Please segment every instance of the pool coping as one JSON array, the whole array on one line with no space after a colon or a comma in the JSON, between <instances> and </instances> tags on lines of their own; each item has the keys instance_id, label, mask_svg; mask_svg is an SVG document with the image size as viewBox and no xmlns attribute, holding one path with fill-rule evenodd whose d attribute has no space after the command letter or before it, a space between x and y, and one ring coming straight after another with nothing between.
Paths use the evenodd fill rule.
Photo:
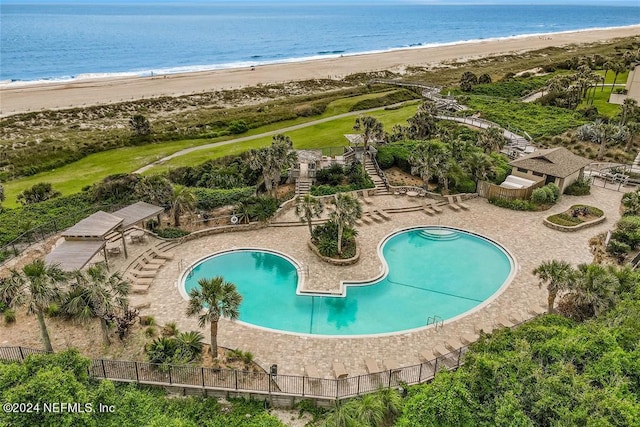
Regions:
<instances>
[{"instance_id":1,"label":"pool coping","mask_svg":"<svg viewBox=\"0 0 640 427\"><path fill-rule=\"evenodd\" d=\"M512 282L520 268L516 258L507 248L495 240L481 234L457 227L442 225L417 225L396 229L384 236L378 244L376 252L381 263L381 272L372 278L363 280L352 281L340 280L340 293L315 291L307 292L301 290L304 280L304 269L301 263L294 258L278 250L250 247L234 247L203 256L191 263L180 275L175 284L184 300L189 301L185 286L185 277L192 271L193 267L205 260L227 253L243 251L254 251L272 253L285 258L295 266L298 274L298 284L296 288L296 295L329 297L345 297L347 293L347 287L354 286L367 286L376 284L388 274L389 268L381 249L389 239L398 234L415 229L436 228L453 230L463 232L485 240L495 245L507 256L511 266L510 272L500 287L488 298L476 306L458 315L439 322L442 326L459 320L487 307L505 291ZM370 334L330 335L326 334L314 334L281 330L262 326L236 319L234 322L254 328L265 331L303 337L327 339L354 339L405 335L436 327L435 323L405 330Z\"/></svg>"}]
</instances>

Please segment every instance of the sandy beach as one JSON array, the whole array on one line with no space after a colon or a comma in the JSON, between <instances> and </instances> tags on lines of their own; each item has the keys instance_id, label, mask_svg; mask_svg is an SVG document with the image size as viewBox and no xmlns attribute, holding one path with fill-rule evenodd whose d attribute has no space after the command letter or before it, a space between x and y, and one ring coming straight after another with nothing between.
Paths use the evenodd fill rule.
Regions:
<instances>
[{"instance_id":1,"label":"sandy beach","mask_svg":"<svg viewBox=\"0 0 640 427\"><path fill-rule=\"evenodd\" d=\"M135 99L182 95L265 84L320 78L341 78L352 73L385 70L399 71L406 66L433 66L443 62L522 52L549 47L557 47L572 44L590 43L640 35L640 25L627 27L559 33L463 43L431 47L416 48L378 53L282 64L263 65L254 68L230 69L169 75L163 76L84 80L77 81L16 86L4 85L0 90L0 117L23 112L114 103Z\"/></svg>"}]
</instances>

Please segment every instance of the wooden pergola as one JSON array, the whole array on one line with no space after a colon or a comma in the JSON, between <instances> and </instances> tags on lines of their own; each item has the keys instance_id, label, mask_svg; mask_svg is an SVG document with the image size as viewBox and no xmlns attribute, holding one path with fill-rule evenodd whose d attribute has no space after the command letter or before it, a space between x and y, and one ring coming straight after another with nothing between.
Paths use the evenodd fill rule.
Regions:
<instances>
[{"instance_id":1,"label":"wooden pergola","mask_svg":"<svg viewBox=\"0 0 640 427\"><path fill-rule=\"evenodd\" d=\"M96 254L102 250L107 264L106 244L108 237L114 233L119 233L123 248L125 259L128 255L124 233L138 223L158 216L165 210L163 208L143 202L138 202L112 213L99 211L80 221L62 233L64 241L57 245L45 258L46 264L56 264L65 271L71 271L83 268Z\"/></svg>"}]
</instances>

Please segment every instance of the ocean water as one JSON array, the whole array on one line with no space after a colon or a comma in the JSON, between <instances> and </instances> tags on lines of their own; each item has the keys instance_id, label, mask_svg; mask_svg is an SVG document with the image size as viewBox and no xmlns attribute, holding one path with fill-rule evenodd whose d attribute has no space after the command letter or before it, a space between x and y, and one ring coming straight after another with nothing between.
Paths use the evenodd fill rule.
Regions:
<instances>
[{"instance_id":1,"label":"ocean water","mask_svg":"<svg viewBox=\"0 0 640 427\"><path fill-rule=\"evenodd\" d=\"M261 2L145 3L13 3L9 0L0 3L0 79L1 83L46 80L57 80L114 75L147 75L255 65L449 43L594 28L625 26L640 23L640 2L625 6L569 5L438 5L431 4L338 2L334 4L291 1L284 3Z\"/></svg>"}]
</instances>

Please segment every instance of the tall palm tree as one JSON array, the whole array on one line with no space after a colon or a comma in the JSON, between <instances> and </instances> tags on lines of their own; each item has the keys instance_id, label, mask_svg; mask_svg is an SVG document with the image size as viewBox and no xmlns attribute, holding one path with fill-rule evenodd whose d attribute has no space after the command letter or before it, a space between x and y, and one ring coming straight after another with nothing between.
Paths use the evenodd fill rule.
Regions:
<instances>
[{"instance_id":1,"label":"tall palm tree","mask_svg":"<svg viewBox=\"0 0 640 427\"><path fill-rule=\"evenodd\" d=\"M237 291L235 284L224 281L223 277L219 276L211 279L203 278L198 281L200 288L193 288L189 293L190 298L186 314L190 317L197 316L201 328L205 327L206 323L210 323L211 352L213 357L217 358L217 339L218 323L221 316L234 320L238 318L239 314L239 307L242 301L242 297Z\"/></svg>"},{"instance_id":2,"label":"tall palm tree","mask_svg":"<svg viewBox=\"0 0 640 427\"><path fill-rule=\"evenodd\" d=\"M494 163L491 157L484 153L473 152L464 159L464 167L472 176L474 180L476 189L477 189L479 180L487 180L494 172Z\"/></svg>"},{"instance_id":3,"label":"tall palm tree","mask_svg":"<svg viewBox=\"0 0 640 427\"><path fill-rule=\"evenodd\" d=\"M575 296L575 300L577 304L590 306L593 310L594 316L599 316L605 309L613 306L616 301L616 292L619 286L618 278L610 270L603 266L598 264L580 264L576 270L575 279L572 283L571 288Z\"/></svg>"},{"instance_id":4,"label":"tall palm tree","mask_svg":"<svg viewBox=\"0 0 640 427\"><path fill-rule=\"evenodd\" d=\"M627 67L624 63L620 61L617 61L612 64L612 70L614 73L614 79L613 84L612 84L610 93L612 93L615 87L617 80L618 75L623 72L627 69Z\"/></svg>"},{"instance_id":5,"label":"tall palm tree","mask_svg":"<svg viewBox=\"0 0 640 427\"><path fill-rule=\"evenodd\" d=\"M307 194L302 197L298 196L296 200L295 214L300 218L301 222L306 222L308 226L310 234L312 234L312 219L315 217L319 218L323 210L323 206L320 200L316 198L311 195Z\"/></svg>"},{"instance_id":6,"label":"tall palm tree","mask_svg":"<svg viewBox=\"0 0 640 427\"><path fill-rule=\"evenodd\" d=\"M572 282L573 274L573 270L570 264L565 261L551 260L553 261L545 261L533 270L533 274L537 276L540 280L539 285L541 287L546 284L548 295L548 313L551 314L554 310L554 303L558 293L569 288Z\"/></svg>"},{"instance_id":7,"label":"tall palm tree","mask_svg":"<svg viewBox=\"0 0 640 427\"><path fill-rule=\"evenodd\" d=\"M114 313L116 309L126 312L128 307L128 295L131 289L130 284L121 277L118 272L108 275L106 269L100 265L94 265L84 272L76 271L73 275L75 279L65 297L61 308L64 312L81 321L85 321L97 317L100 321L104 344L108 347L111 343L109 337L109 326L107 320L107 316Z\"/></svg>"},{"instance_id":8,"label":"tall palm tree","mask_svg":"<svg viewBox=\"0 0 640 427\"><path fill-rule=\"evenodd\" d=\"M438 113L435 103L430 101L425 101L418 109L415 115L407 120L408 125L407 132L409 138L416 140L425 140L432 136L436 131L436 117Z\"/></svg>"},{"instance_id":9,"label":"tall palm tree","mask_svg":"<svg viewBox=\"0 0 640 427\"><path fill-rule=\"evenodd\" d=\"M433 170L435 166L445 154L446 150L446 146L442 142L433 140L431 141L427 141L416 144L413 151L408 158L408 161L411 166L411 174L419 174L425 183L425 187L426 187L433 174Z\"/></svg>"},{"instance_id":10,"label":"tall palm tree","mask_svg":"<svg viewBox=\"0 0 640 427\"><path fill-rule=\"evenodd\" d=\"M365 152L366 152L370 143L382 140L384 137L384 133L383 124L374 117L370 116L362 116L355 119L355 124L353 129L357 131L361 131L363 142Z\"/></svg>"},{"instance_id":11,"label":"tall palm tree","mask_svg":"<svg viewBox=\"0 0 640 427\"><path fill-rule=\"evenodd\" d=\"M297 160L297 154L293 149L293 143L288 136L278 134L274 136L271 146L249 151L248 161L249 167L253 170L261 171L267 192L277 199L277 190L282 174L283 170L293 167Z\"/></svg>"},{"instance_id":12,"label":"tall palm tree","mask_svg":"<svg viewBox=\"0 0 640 427\"><path fill-rule=\"evenodd\" d=\"M602 82L602 87L601 92L603 91L606 79L606 77L608 73L613 67L613 63L611 61L607 61L603 64L603 68L605 72L603 81Z\"/></svg>"},{"instance_id":13,"label":"tall palm tree","mask_svg":"<svg viewBox=\"0 0 640 427\"><path fill-rule=\"evenodd\" d=\"M489 127L489 128L481 130L478 134L477 145L485 151L485 153L498 152L505 145L506 141L502 130L494 126Z\"/></svg>"},{"instance_id":14,"label":"tall palm tree","mask_svg":"<svg viewBox=\"0 0 640 427\"><path fill-rule=\"evenodd\" d=\"M13 297L11 303L12 307L18 307L26 305L28 314L35 314L37 318L41 333L42 340L46 350L52 353L53 349L44 317L44 313L51 303L59 301L61 292L58 286L67 280L67 276L58 266L46 265L43 260L39 259L32 262L24 266L21 271L11 270L11 274L10 279L1 284L0 295L12 293Z\"/></svg>"},{"instance_id":15,"label":"tall palm tree","mask_svg":"<svg viewBox=\"0 0 640 427\"><path fill-rule=\"evenodd\" d=\"M362 207L358 199L344 193L338 193L332 201L335 206L335 210L330 215L330 220L337 224L338 232L337 240L338 254L342 254L342 236L345 227L352 227L355 223L362 215Z\"/></svg>"},{"instance_id":16,"label":"tall palm tree","mask_svg":"<svg viewBox=\"0 0 640 427\"><path fill-rule=\"evenodd\" d=\"M196 207L196 198L193 192L190 188L179 185L174 186L170 201L170 212L173 217L175 226L180 227L180 215L185 212L190 212Z\"/></svg>"},{"instance_id":17,"label":"tall palm tree","mask_svg":"<svg viewBox=\"0 0 640 427\"><path fill-rule=\"evenodd\" d=\"M621 109L622 115L620 123L621 125L625 125L628 116L632 115L635 110L638 106L638 102L635 99L631 98L626 98L621 106Z\"/></svg>"}]
</instances>

